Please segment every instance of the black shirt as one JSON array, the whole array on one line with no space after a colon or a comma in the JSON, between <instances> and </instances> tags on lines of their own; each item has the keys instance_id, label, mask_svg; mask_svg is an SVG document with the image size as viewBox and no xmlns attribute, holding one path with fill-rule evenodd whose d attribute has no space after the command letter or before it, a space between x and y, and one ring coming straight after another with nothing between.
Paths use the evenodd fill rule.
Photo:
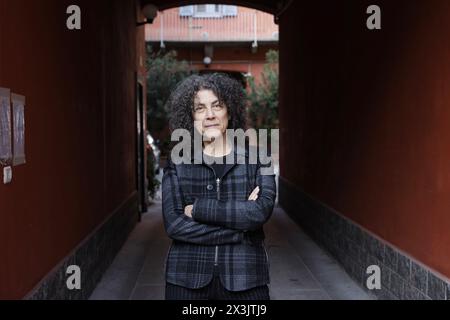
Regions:
<instances>
[{"instance_id":1,"label":"black shirt","mask_svg":"<svg viewBox=\"0 0 450 320\"><path fill-rule=\"evenodd\" d=\"M224 174L228 169L232 167L232 164L226 164L226 157L228 156L218 157L213 157L203 153L204 160L205 159L207 159L209 166L213 168L216 175L216 178L222 178ZM209 163L213 162L212 163L212 164Z\"/></svg>"}]
</instances>

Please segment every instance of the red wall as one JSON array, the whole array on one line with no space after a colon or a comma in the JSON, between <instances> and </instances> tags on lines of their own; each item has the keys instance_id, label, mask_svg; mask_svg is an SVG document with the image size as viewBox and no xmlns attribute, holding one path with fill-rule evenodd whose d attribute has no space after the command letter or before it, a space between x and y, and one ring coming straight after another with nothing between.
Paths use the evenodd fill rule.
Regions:
<instances>
[{"instance_id":1,"label":"red wall","mask_svg":"<svg viewBox=\"0 0 450 320\"><path fill-rule=\"evenodd\" d=\"M450 72L450 2L443 0L422 1L418 0L377 1L382 9L382 31L370 31L365 28L366 9L372 2L359 0L327 1L296 2L282 15L280 25L280 79L281 175L314 196L434 269L450 278L450 234L447 229L450 224L450 171L449 84ZM65 0L25 1L0 0L0 85L27 97L26 118L26 144L27 164L14 168L12 185L0 185L0 298L21 298L123 202L135 189L135 106L134 102L136 58L136 35L134 2L117 0L76 1L83 9L83 30L75 32L65 29L66 7L72 3Z\"/></svg>"},{"instance_id":2,"label":"red wall","mask_svg":"<svg viewBox=\"0 0 450 320\"><path fill-rule=\"evenodd\" d=\"M80 0L76 2L82 9L82 31L69 31L66 27L66 8L74 2L63 0L29 1L20 0L0 0L0 85L26 96L26 164L13 168L13 182L8 185L0 184L0 298L21 298L37 284L53 267L65 257L135 191L135 138L136 132L135 117L136 25L136 9L134 1Z\"/></svg>"},{"instance_id":3,"label":"red wall","mask_svg":"<svg viewBox=\"0 0 450 320\"><path fill-rule=\"evenodd\" d=\"M445 276L450 277L450 196L450 89L450 2L446 0L420 1L376 1L382 11L382 30L370 31L365 27L366 9L373 1L334 1L294 2L281 18L280 33L280 78L281 175L301 187L307 192Z\"/></svg>"}]
</instances>

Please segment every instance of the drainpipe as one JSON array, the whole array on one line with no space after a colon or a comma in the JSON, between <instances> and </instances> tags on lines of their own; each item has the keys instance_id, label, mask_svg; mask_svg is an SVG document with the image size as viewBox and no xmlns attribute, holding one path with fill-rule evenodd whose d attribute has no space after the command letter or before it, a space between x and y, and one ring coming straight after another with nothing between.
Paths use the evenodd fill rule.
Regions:
<instances>
[{"instance_id":1,"label":"drainpipe","mask_svg":"<svg viewBox=\"0 0 450 320\"><path fill-rule=\"evenodd\" d=\"M257 12L255 9L254 14L254 42L252 44L252 52L255 53L257 49L258 45L257 32Z\"/></svg>"},{"instance_id":2,"label":"drainpipe","mask_svg":"<svg viewBox=\"0 0 450 320\"><path fill-rule=\"evenodd\" d=\"M164 12L161 12L161 18L160 35L160 48L165 48L164 39Z\"/></svg>"}]
</instances>

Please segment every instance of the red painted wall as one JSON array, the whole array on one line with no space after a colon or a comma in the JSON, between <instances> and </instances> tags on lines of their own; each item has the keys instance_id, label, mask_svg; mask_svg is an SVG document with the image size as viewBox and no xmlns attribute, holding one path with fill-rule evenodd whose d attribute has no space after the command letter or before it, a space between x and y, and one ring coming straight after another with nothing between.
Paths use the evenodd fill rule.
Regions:
<instances>
[{"instance_id":1,"label":"red painted wall","mask_svg":"<svg viewBox=\"0 0 450 320\"><path fill-rule=\"evenodd\" d=\"M450 188L450 130L448 125L450 96L448 89L450 74L449 56L450 4L447 0L419 1L377 1L382 8L383 26L382 31L368 31L365 27L366 11L369 0L294 2L280 19L280 80L281 172L282 176L429 266L450 278L449 192ZM0 298L21 298L135 190L135 129L134 80L136 49L128 44L136 42L135 11L131 2L115 0L77 1L83 8L83 31L71 33L65 29L65 9L71 3L65 0L25 1L0 0L0 85L27 96L26 118L27 164L14 168L12 185L0 185Z\"/></svg>"},{"instance_id":2,"label":"red painted wall","mask_svg":"<svg viewBox=\"0 0 450 320\"><path fill-rule=\"evenodd\" d=\"M13 168L13 182L8 185L0 184L0 298L21 298L28 292L135 191L135 161L136 109L135 105L136 39L136 9L134 1L80 0L76 2L82 9L82 31L69 31L66 27L66 8L74 3L64 0L27 1L23 0L0 0L0 85L26 96L26 164Z\"/></svg>"},{"instance_id":3,"label":"red painted wall","mask_svg":"<svg viewBox=\"0 0 450 320\"><path fill-rule=\"evenodd\" d=\"M450 196L450 89L450 2L446 0L420 1L376 1L382 11L382 31L369 31L366 27L366 9L373 1L342 1L294 2L281 18L280 31L280 78L281 175L301 187L307 192L445 276L450 277Z\"/></svg>"}]
</instances>

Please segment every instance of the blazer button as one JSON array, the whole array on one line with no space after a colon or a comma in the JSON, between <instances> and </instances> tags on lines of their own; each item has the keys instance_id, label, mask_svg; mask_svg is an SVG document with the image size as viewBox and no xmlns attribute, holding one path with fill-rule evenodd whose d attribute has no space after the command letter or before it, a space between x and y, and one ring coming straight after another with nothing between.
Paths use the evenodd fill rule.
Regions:
<instances>
[{"instance_id":1,"label":"blazer button","mask_svg":"<svg viewBox=\"0 0 450 320\"><path fill-rule=\"evenodd\" d=\"M209 184L208 186L207 184L207 190L209 190L209 191L213 190L214 186L213 188L213 185Z\"/></svg>"}]
</instances>

